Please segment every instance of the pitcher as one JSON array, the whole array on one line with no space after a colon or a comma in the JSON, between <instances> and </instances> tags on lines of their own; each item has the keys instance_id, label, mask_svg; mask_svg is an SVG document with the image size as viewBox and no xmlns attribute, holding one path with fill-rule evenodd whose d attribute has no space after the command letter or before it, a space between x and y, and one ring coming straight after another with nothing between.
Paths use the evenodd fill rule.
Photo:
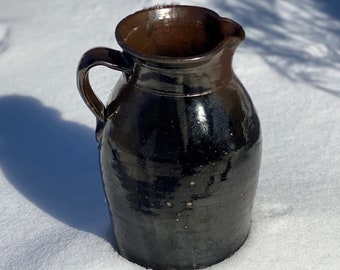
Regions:
<instances>
[{"instance_id":1,"label":"pitcher","mask_svg":"<svg viewBox=\"0 0 340 270\"><path fill-rule=\"evenodd\" d=\"M223 260L234 253L245 241L249 232L252 208L258 180L261 154L260 122L254 107L245 89L232 70L232 57L237 47L245 37L242 27L232 20L219 17L215 12L204 8L191 6L172 5L142 10L123 19L116 28L116 38L123 52L107 48L95 48L85 53L81 58L77 73L78 87L82 97L97 119L96 137L98 142L102 177L118 253L132 262L155 269L195 269L209 266ZM89 83L89 70L96 65L103 65L123 73L106 106L98 99Z\"/></svg>"}]
</instances>

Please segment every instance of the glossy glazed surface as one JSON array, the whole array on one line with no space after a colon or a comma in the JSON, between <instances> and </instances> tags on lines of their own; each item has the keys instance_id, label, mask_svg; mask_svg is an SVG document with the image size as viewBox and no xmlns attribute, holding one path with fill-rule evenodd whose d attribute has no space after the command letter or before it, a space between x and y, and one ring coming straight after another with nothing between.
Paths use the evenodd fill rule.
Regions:
<instances>
[{"instance_id":1,"label":"glossy glazed surface","mask_svg":"<svg viewBox=\"0 0 340 270\"><path fill-rule=\"evenodd\" d=\"M100 48L101 63L125 71L113 91L119 95L110 99L103 113L91 106L93 100L87 103L98 119L96 134L99 146L101 168L104 187L110 211L118 252L129 260L154 269L194 269L209 266L222 260L234 253L246 240L250 227L251 213L257 185L261 155L261 139L259 119L246 91L234 73L231 66L234 50L244 37L243 31L238 24L221 18L207 9L174 6L161 9L144 10L123 20L117 27L116 36L125 53L112 56L112 50ZM171 28L163 34L178 38L178 25L182 28L191 9L193 13L187 25L192 25L191 19L201 19L204 29L218 28L219 38L201 51L199 55L184 57L182 53L192 46L193 37L187 32L189 42L182 49L178 47L175 52L156 48L142 50L135 43L134 37L129 40L129 28L138 31L133 25L138 21L143 26L137 36L153 37L152 32L145 33L147 26L143 25L146 15L157 27L151 29ZM89 59L98 57L98 48L84 56L79 74L92 64ZM144 44L152 44L152 38ZM162 39L157 32L157 40ZM80 75L80 81L85 78ZM93 90L89 88L83 92Z\"/></svg>"},{"instance_id":2,"label":"glossy glazed surface","mask_svg":"<svg viewBox=\"0 0 340 270\"><path fill-rule=\"evenodd\" d=\"M256 188L260 161L260 139L258 119L249 101L241 91L223 89L212 94L194 97L177 97L161 96L137 90L121 105L112 119L107 122L104 129L100 154L104 183L111 212L119 252L124 256L140 264L158 269L166 269L170 266L180 269L191 269L210 265L224 259L238 249L245 240L249 231L251 211Z\"/></svg>"}]
</instances>

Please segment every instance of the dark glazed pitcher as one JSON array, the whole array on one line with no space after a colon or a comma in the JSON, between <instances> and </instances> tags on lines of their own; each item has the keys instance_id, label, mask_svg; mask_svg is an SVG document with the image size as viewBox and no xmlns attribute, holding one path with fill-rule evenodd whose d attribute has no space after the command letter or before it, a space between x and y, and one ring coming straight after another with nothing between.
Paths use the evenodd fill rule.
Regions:
<instances>
[{"instance_id":1,"label":"dark glazed pitcher","mask_svg":"<svg viewBox=\"0 0 340 270\"><path fill-rule=\"evenodd\" d=\"M242 27L232 20L219 17L214 11L199 7L174 5L143 10L124 18L116 27L116 37L124 52L106 48L94 48L82 56L78 69L78 88L84 101L97 118L96 136L99 148L102 177L114 231L117 251L125 258L141 265L155 269L195 269L209 266L223 260L239 249L248 236L252 210L258 179L261 154L260 123L254 107L245 89L234 73L232 67L232 57L235 50L245 37ZM114 89L106 107L97 97L90 86L88 74L90 69L97 65L103 65L122 72L122 76Z\"/></svg>"}]
</instances>

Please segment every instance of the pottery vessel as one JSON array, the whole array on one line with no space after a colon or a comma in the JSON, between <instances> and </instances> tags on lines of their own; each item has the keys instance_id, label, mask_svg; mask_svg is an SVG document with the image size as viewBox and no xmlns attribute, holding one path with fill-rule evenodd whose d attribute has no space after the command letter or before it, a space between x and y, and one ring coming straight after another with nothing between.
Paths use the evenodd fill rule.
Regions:
<instances>
[{"instance_id":1,"label":"pottery vessel","mask_svg":"<svg viewBox=\"0 0 340 270\"><path fill-rule=\"evenodd\" d=\"M209 266L223 260L240 248L247 238L250 228L252 209L258 180L261 154L261 139L259 119L249 95L233 71L232 58L236 49L245 37L244 29L235 21L221 17L212 11L201 7L172 5L142 10L123 19L116 28L116 38L123 51L106 48L95 48L85 53L80 61L77 73L78 88L83 99L97 119L96 137L98 142L102 179L111 217L116 249L122 256L135 263L155 269L195 269ZM89 82L89 70L98 64L123 72L106 106L96 96Z\"/></svg>"}]
</instances>

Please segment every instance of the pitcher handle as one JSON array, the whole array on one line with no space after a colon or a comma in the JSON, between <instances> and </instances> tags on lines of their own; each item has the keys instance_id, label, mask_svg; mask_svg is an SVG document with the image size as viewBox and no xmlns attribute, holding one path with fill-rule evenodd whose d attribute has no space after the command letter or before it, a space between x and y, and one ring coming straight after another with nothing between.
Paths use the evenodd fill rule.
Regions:
<instances>
[{"instance_id":1,"label":"pitcher handle","mask_svg":"<svg viewBox=\"0 0 340 270\"><path fill-rule=\"evenodd\" d=\"M77 70L77 84L79 92L81 96L85 103L99 121L104 122L106 121L108 116L106 107L96 95L93 90L90 84L89 77L89 72L91 68L96 66L101 65L105 66L111 69L120 71L130 75L131 71L131 67L127 59L123 53L119 51L108 48L98 47L99 48L94 48L88 51L81 57Z\"/></svg>"}]
</instances>

